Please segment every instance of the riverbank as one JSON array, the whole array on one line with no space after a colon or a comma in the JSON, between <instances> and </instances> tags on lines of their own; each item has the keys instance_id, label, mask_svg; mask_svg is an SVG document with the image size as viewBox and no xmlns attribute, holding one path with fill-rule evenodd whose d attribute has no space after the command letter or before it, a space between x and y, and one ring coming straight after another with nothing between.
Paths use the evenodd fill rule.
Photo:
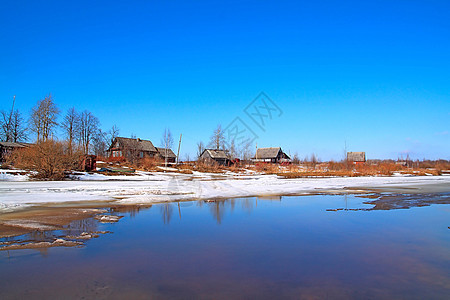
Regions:
<instances>
[{"instance_id":1,"label":"riverbank","mask_svg":"<svg viewBox=\"0 0 450 300\"><path fill-rule=\"evenodd\" d=\"M373 191L379 192L408 193L450 192L450 176L398 176L384 177L380 176L364 177L303 178L287 179L274 175L246 174L229 172L224 174L202 173L196 172L192 174L139 172L136 176L111 176L83 174L66 181L0 181L0 214L24 209L28 207L45 206L88 206L92 204L97 206L101 203L107 203L113 205L149 205L156 203L175 201L218 199L242 197L288 195L302 195L322 193L363 193Z\"/></svg>"}]
</instances>

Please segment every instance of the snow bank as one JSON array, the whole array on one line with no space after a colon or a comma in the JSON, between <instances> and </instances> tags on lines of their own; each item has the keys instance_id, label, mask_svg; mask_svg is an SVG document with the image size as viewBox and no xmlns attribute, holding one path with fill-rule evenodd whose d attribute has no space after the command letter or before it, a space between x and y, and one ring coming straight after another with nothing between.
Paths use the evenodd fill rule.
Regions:
<instances>
[{"instance_id":1,"label":"snow bank","mask_svg":"<svg viewBox=\"0 0 450 300\"><path fill-rule=\"evenodd\" d=\"M136 172L135 176L107 176L99 174L92 174L84 173L73 177L79 180L67 181L27 181L23 182L15 181L6 181L0 182L0 211L10 211L28 206L46 203L58 203L76 201L110 200L125 204L147 204L177 200L190 200L255 196L262 196L283 195L322 192L329 190L341 190L345 188L372 187L382 188L387 185L394 186L420 186L438 183L450 186L450 176L374 177L303 178L293 179L281 179L275 175L245 174L230 173L226 174L212 174L195 172L191 174Z\"/></svg>"},{"instance_id":2,"label":"snow bank","mask_svg":"<svg viewBox=\"0 0 450 300\"><path fill-rule=\"evenodd\" d=\"M0 173L0 181L25 181L29 180L29 176L27 175L23 175L16 171L6 170L2 170Z\"/></svg>"}]
</instances>

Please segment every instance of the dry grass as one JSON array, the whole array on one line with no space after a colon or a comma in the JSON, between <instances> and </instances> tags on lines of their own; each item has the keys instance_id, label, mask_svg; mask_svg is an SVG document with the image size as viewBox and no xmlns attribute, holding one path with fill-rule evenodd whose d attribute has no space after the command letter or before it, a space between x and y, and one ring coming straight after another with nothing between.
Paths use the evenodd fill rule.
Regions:
<instances>
[{"instance_id":1,"label":"dry grass","mask_svg":"<svg viewBox=\"0 0 450 300\"><path fill-rule=\"evenodd\" d=\"M207 173L223 173L226 168L227 170L227 168L216 163L211 163L197 162L194 167L194 170L197 171Z\"/></svg>"},{"instance_id":2,"label":"dry grass","mask_svg":"<svg viewBox=\"0 0 450 300\"><path fill-rule=\"evenodd\" d=\"M391 162L383 162L375 164L354 164L342 162L329 162L317 165L315 169L304 167L302 170L299 166L296 171L295 168L291 167L286 168L276 174L285 178L319 177L346 177L369 176L391 176L395 173L412 175L416 176L435 175L442 175L442 170L435 168L411 168Z\"/></svg>"},{"instance_id":3,"label":"dry grass","mask_svg":"<svg viewBox=\"0 0 450 300\"><path fill-rule=\"evenodd\" d=\"M146 157L142 159L141 159L135 167L137 169L139 169L145 171L157 171L157 169L156 167L161 165L165 162L163 160L155 157L152 158Z\"/></svg>"}]
</instances>

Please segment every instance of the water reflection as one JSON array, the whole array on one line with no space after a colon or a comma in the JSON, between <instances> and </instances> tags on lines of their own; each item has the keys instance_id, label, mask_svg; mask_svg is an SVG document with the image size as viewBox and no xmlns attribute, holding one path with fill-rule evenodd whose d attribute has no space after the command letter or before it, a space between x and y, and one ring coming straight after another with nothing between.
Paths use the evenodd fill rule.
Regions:
<instances>
[{"instance_id":1,"label":"water reflection","mask_svg":"<svg viewBox=\"0 0 450 300\"><path fill-rule=\"evenodd\" d=\"M121 206L113 207L109 210L113 213L126 213L128 214L130 218L134 218L143 210L151 209L152 205L124 205L126 206Z\"/></svg>"},{"instance_id":2,"label":"water reflection","mask_svg":"<svg viewBox=\"0 0 450 300\"><path fill-rule=\"evenodd\" d=\"M304 197L273 197L183 202L155 204L156 209L146 210L139 208L128 210L137 219L131 220L126 216L116 224L100 224L92 219L73 223L64 230L115 230L113 235L93 241L81 251L61 249L41 249L41 254L47 259L41 259L38 255L20 256L21 252L10 252L12 260L5 251L0 259L0 282L6 283L0 289L0 299L55 298L64 294L74 298L97 299L101 298L172 299L176 298L209 299L280 299L367 298L446 299L450 285L448 274L448 207L428 207L411 211L398 211L352 214L329 214L324 209L337 206L350 210L358 207L365 200L354 196L319 196ZM46 239L49 233L35 233L34 238ZM163 226L172 222L174 226Z\"/></svg>"},{"instance_id":3,"label":"water reflection","mask_svg":"<svg viewBox=\"0 0 450 300\"><path fill-rule=\"evenodd\" d=\"M345 204L344 207L332 208L327 209L327 211L370 211L385 210L408 209L415 207L422 207L429 206L433 204L450 204L450 193L434 193L432 194L390 194L388 195L374 194L359 196L361 198L375 198L375 199L356 203L355 207L349 207L347 195L344 195ZM366 205L374 205L371 207L361 207L361 204Z\"/></svg>"},{"instance_id":4,"label":"water reflection","mask_svg":"<svg viewBox=\"0 0 450 300\"><path fill-rule=\"evenodd\" d=\"M160 204L160 210L161 214L164 224L169 224L171 220L173 212L173 207L171 203Z\"/></svg>"}]
</instances>

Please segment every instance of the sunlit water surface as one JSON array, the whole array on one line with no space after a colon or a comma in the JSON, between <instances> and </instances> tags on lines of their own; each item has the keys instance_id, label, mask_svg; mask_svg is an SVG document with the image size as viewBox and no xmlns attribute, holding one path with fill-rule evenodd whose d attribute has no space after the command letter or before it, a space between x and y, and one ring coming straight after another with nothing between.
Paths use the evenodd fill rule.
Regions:
<instances>
[{"instance_id":1,"label":"sunlit water surface","mask_svg":"<svg viewBox=\"0 0 450 300\"><path fill-rule=\"evenodd\" d=\"M150 208L121 213L124 217L116 224L99 224L93 220L86 222L98 230L109 230L113 232L88 241L84 248L52 248L45 250L0 251L0 299L46 298L71 299L146 299L153 298L212 299L343 298L358 298L450 299L450 204L404 209L365 211L344 210L373 207L362 203L365 199L349 196L316 196L236 199L216 202L187 202L155 205ZM334 208L345 208L338 211L326 211Z\"/></svg>"}]
</instances>

